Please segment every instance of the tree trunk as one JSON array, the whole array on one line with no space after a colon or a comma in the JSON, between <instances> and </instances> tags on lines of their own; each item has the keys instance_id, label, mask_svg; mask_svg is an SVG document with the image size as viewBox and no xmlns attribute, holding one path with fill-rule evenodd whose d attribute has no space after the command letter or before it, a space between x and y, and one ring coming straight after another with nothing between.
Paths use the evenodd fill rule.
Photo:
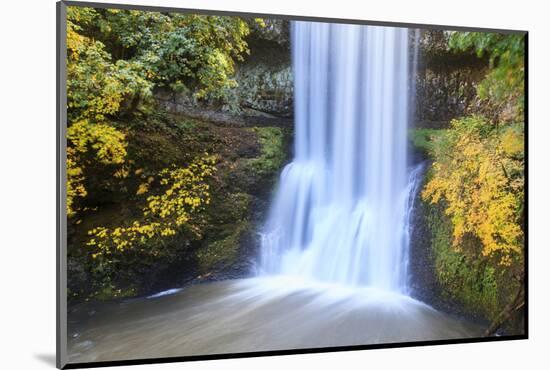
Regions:
<instances>
[{"instance_id":1,"label":"tree trunk","mask_svg":"<svg viewBox=\"0 0 550 370\"><path fill-rule=\"evenodd\" d=\"M515 297L504 309L487 329L484 334L486 336L491 336L506 322L510 319L515 312L521 309L524 305L524 292L523 281L521 281L518 290Z\"/></svg>"}]
</instances>

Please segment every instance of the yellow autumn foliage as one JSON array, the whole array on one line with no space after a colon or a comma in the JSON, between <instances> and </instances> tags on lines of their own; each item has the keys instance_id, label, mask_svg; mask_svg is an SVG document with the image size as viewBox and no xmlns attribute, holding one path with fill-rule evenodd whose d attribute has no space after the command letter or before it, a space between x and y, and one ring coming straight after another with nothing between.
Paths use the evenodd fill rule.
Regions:
<instances>
[{"instance_id":1,"label":"yellow autumn foliage","mask_svg":"<svg viewBox=\"0 0 550 370\"><path fill-rule=\"evenodd\" d=\"M164 188L162 194L147 196L147 203L143 210L143 215L140 220L136 220L127 225L112 228L104 227L98 227L89 231L90 240L86 244L93 249L92 258L96 258L101 255L108 255L119 252L123 252L144 244L154 238L174 236L184 225L193 233L197 234L201 231L190 223L192 214L201 211L210 201L210 194L207 179L213 175L215 168L216 157L206 155L184 168L176 167L166 168L159 172L160 183ZM160 252L149 246L147 252L156 255Z\"/></svg>"},{"instance_id":2,"label":"yellow autumn foliage","mask_svg":"<svg viewBox=\"0 0 550 370\"><path fill-rule=\"evenodd\" d=\"M105 44L98 40L88 36L83 31L83 27L90 26L97 22L98 12L92 8L87 9L81 8L69 7L67 15L67 93L68 115L69 121L85 118L94 121L102 122L109 117L119 113L124 102L134 97L142 97L149 96L152 83L145 78L142 64L133 61L121 60L114 61Z\"/></svg>"},{"instance_id":3,"label":"yellow autumn foliage","mask_svg":"<svg viewBox=\"0 0 550 370\"><path fill-rule=\"evenodd\" d=\"M82 31L84 27L95 23L98 12L92 8L67 7L67 114L68 118L67 129L67 213L69 217L76 213L75 200L86 196L87 192L84 186L86 175L87 160L92 159L93 164L119 165L112 175L122 179L129 173L123 165L126 157L126 141L125 134L108 123L110 117L120 113L123 103L136 97L149 96L152 83L142 77L140 64L122 60L114 61L103 43L85 35Z\"/></svg>"},{"instance_id":4,"label":"yellow autumn foliage","mask_svg":"<svg viewBox=\"0 0 550 370\"><path fill-rule=\"evenodd\" d=\"M127 145L125 134L119 130L107 124L92 124L87 120L81 120L68 127L67 132L67 213L69 217L75 214L74 201L77 197L85 197L87 194L84 184L85 157L91 157L98 162L106 165L111 164L115 164L119 165L123 164L127 153L126 150ZM121 168L115 175L124 176Z\"/></svg>"},{"instance_id":5,"label":"yellow autumn foliage","mask_svg":"<svg viewBox=\"0 0 550 370\"><path fill-rule=\"evenodd\" d=\"M83 172L82 168L78 165L76 160L75 149L68 147L67 150L67 185L66 206L67 214L69 217L74 215L75 212L74 207L74 199L78 197L84 197L88 194L83 184L84 180Z\"/></svg>"},{"instance_id":6,"label":"yellow autumn foliage","mask_svg":"<svg viewBox=\"0 0 550 370\"><path fill-rule=\"evenodd\" d=\"M483 246L481 254L486 257L497 257L501 265L509 265L512 257L522 254L523 232L520 224L523 199L523 132L515 127L506 127L499 130L495 129L480 117L472 117L452 121L452 128L436 142L433 155L435 159L431 171L431 176L422 193L422 198L434 204L443 201L445 205L445 213L450 217L453 227L453 246L460 249L464 236L469 234L478 238Z\"/></svg>"}]
</instances>

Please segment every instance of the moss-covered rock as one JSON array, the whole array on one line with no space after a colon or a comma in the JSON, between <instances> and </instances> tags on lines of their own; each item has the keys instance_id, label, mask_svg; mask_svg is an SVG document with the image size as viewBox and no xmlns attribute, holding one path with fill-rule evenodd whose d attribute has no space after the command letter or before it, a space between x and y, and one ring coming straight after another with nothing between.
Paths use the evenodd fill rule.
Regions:
<instances>
[{"instance_id":1,"label":"moss-covered rock","mask_svg":"<svg viewBox=\"0 0 550 370\"><path fill-rule=\"evenodd\" d=\"M236 263L239 256L239 248L241 239L248 230L250 226L248 220L244 220L228 226L227 230L229 233L225 238L205 243L204 247L199 249L196 254L199 272L202 275L212 273L214 269L221 270L227 268Z\"/></svg>"},{"instance_id":2,"label":"moss-covered rock","mask_svg":"<svg viewBox=\"0 0 550 370\"><path fill-rule=\"evenodd\" d=\"M432 206L430 212L426 218L429 226L432 231L432 251L434 258L434 265L437 278L443 289L442 291L444 298L460 302L464 305L467 310L475 314L479 314L491 320L495 318L503 308L499 304L499 289L495 269L480 259L472 258L460 250L452 246L452 225L439 206ZM466 243L479 244L479 241L470 238Z\"/></svg>"},{"instance_id":3,"label":"moss-covered rock","mask_svg":"<svg viewBox=\"0 0 550 370\"><path fill-rule=\"evenodd\" d=\"M465 237L459 248L453 246L452 227L450 219L445 215L443 205L426 204L424 216L427 228L430 232L431 254L434 275L437 281L440 298L448 305L458 306L457 311L487 322L494 322L509 303L513 300L519 288L519 282L514 279L506 268L499 268L497 264L490 264L487 260L477 257L481 252L481 242L472 236ZM504 330L512 333L520 331L522 327L520 314L505 323Z\"/></svg>"},{"instance_id":4,"label":"moss-covered rock","mask_svg":"<svg viewBox=\"0 0 550 370\"><path fill-rule=\"evenodd\" d=\"M218 178L219 182L213 195L212 206L207 210L209 227L205 233L206 237L196 254L201 277L218 278L220 274L234 276L250 273L250 260L254 258L259 247L259 241L255 232L264 220L273 184L287 157L286 146L288 133L277 127L255 127L251 128L231 129L239 133L239 138L247 137L245 142L225 137L229 142L223 144L224 155L219 164Z\"/></svg>"},{"instance_id":5,"label":"moss-covered rock","mask_svg":"<svg viewBox=\"0 0 550 370\"><path fill-rule=\"evenodd\" d=\"M453 245L453 229L449 216L445 214L445 202L435 204L422 200L421 191L416 195L414 202L414 210L411 221L409 259L410 287L412 296L431 305L436 309L456 315L469 318L483 326L489 327L505 309L508 304L514 300L521 283L512 276L513 271L486 258L481 258L482 243L472 235L465 236L458 247ZM414 148L425 153L431 149L430 137L437 136L438 131L426 130L413 130L410 141ZM512 334L521 333L523 329L521 312L517 312L502 328L503 333ZM427 169L421 188L428 182L433 174ZM424 154L424 159L429 163L429 157Z\"/></svg>"},{"instance_id":6,"label":"moss-covered rock","mask_svg":"<svg viewBox=\"0 0 550 370\"><path fill-rule=\"evenodd\" d=\"M414 110L415 114L414 121L420 126L434 128L445 128L451 119L467 115L476 112L479 108L479 102L476 91L477 86L486 74L488 63L486 59L478 58L474 52L468 51L459 53L449 49L448 44L450 33L446 31L436 30L422 30L419 35L418 56L418 67L414 76L415 88L416 92Z\"/></svg>"},{"instance_id":7,"label":"moss-covered rock","mask_svg":"<svg viewBox=\"0 0 550 370\"><path fill-rule=\"evenodd\" d=\"M86 200L87 210L82 218L69 225L69 248L68 261L71 287L69 297L73 303L86 298L102 300L145 294L182 285L197 279L220 279L243 276L251 272L251 261L256 254L259 244L255 231L263 221L273 183L286 158L288 134L284 129L273 127L252 128L220 125L179 115L172 115L160 112L143 120L136 118L124 125L132 127L127 131L128 151L126 166L127 175L105 188L105 182L94 182L96 178L104 178L103 174L90 171L90 195ZM126 253L123 261L117 262L115 280L101 282L94 278L93 265L87 243L89 238L88 231L97 227L119 227L121 223L141 220L147 197L164 190L158 176L160 170L171 166L184 167L206 153L217 157L215 174L208 179L210 202L204 210L193 216L195 233L184 227L171 237L160 237L149 240L146 246L167 251L161 255L153 256L135 251Z\"/></svg>"},{"instance_id":8,"label":"moss-covered rock","mask_svg":"<svg viewBox=\"0 0 550 370\"><path fill-rule=\"evenodd\" d=\"M278 127L255 127L250 130L256 133L261 147L261 153L258 157L249 159L246 164L248 170L250 170L253 176L263 177L267 175L273 175L283 164L286 158L286 155L284 145L284 137L283 130Z\"/></svg>"},{"instance_id":9,"label":"moss-covered rock","mask_svg":"<svg viewBox=\"0 0 550 370\"><path fill-rule=\"evenodd\" d=\"M428 155L433 148L434 142L440 135L444 133L444 129L417 128L416 128L412 129L409 129L408 136L414 150L421 151Z\"/></svg>"}]
</instances>

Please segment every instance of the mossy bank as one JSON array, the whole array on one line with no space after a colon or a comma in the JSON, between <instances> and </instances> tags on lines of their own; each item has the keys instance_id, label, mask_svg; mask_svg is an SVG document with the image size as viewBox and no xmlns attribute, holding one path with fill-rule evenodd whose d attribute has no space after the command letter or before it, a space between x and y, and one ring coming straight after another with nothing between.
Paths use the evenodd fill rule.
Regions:
<instances>
[{"instance_id":1,"label":"mossy bank","mask_svg":"<svg viewBox=\"0 0 550 370\"><path fill-rule=\"evenodd\" d=\"M129 172L124 179L118 179L108 186L93 179L104 177L102 173L91 173L86 184L90 194L86 201L84 216L76 219L69 226L69 299L74 303L84 300L104 300L120 297L137 296L201 281L241 277L251 274L259 243L257 231L264 220L268 202L279 172L286 160L291 133L290 129L270 126L254 127L226 126L161 112L142 121L132 120L132 129L127 131ZM185 166L205 153L216 158L214 175L208 179L210 204L196 216L196 227L201 230L198 234L182 228L172 237L152 238L146 248L158 248L155 243L163 244L161 251L168 251L155 256L138 253L123 265L117 265L118 271L104 281L106 273L90 269L92 265L91 249L84 247L89 239L88 231L98 226L114 227L129 222L143 220L144 193L157 194L163 187L154 175L167 166Z\"/></svg>"},{"instance_id":2,"label":"mossy bank","mask_svg":"<svg viewBox=\"0 0 550 370\"><path fill-rule=\"evenodd\" d=\"M422 198L422 193L433 174L431 170L433 162L429 152L434 149L435 141L445 133L446 129L421 129L411 129L409 134L411 149L417 162L423 161L425 170L423 181L416 196L411 230L410 265L412 295L442 311L459 316L465 316L487 328L493 323L499 323L497 333L506 334L522 332L524 317L521 310L512 313L506 320L502 320L508 306L517 299L518 292L522 290L523 282L517 278L517 272L507 266L488 260L478 258L483 248L482 242L473 235L467 235L458 246L453 242L453 226L449 215L445 212L447 205L443 202L434 204Z\"/></svg>"}]
</instances>

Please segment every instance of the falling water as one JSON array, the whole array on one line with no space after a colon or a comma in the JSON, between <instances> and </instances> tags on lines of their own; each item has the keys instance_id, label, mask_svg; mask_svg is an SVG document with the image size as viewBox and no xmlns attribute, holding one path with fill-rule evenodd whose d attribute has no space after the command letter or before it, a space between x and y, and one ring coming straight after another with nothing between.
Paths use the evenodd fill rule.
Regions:
<instances>
[{"instance_id":1,"label":"falling water","mask_svg":"<svg viewBox=\"0 0 550 370\"><path fill-rule=\"evenodd\" d=\"M408 224L411 197L418 179L418 170L408 174L406 148L408 112L409 46L407 29L401 28L302 22L293 22L292 27L292 47L295 95L295 158L283 169L278 190L262 238L261 274L293 275L312 280L356 286L370 286L403 293L407 292Z\"/></svg>"},{"instance_id":2,"label":"falling water","mask_svg":"<svg viewBox=\"0 0 550 370\"><path fill-rule=\"evenodd\" d=\"M405 29L298 22L293 24L293 58L295 82L296 127L295 158L282 172L279 186L263 236L260 277L223 281L172 289L148 296L100 305L80 305L70 313L68 352L70 363L283 350L480 337L482 328L446 315L407 295L407 270L410 216L423 168L407 169L406 146L407 114L408 68L408 35Z\"/></svg>"}]
</instances>

